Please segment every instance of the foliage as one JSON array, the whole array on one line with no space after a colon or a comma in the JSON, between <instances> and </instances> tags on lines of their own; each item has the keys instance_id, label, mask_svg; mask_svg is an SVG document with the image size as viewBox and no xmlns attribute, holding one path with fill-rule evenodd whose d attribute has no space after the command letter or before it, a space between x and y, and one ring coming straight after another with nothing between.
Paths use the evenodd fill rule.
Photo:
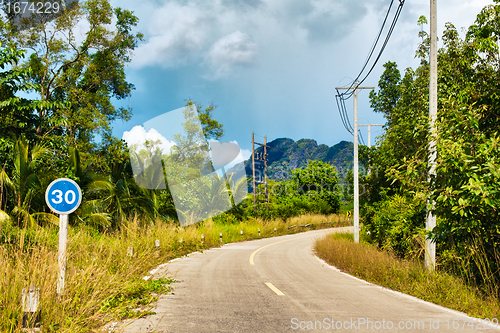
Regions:
<instances>
[{"instance_id":1,"label":"foliage","mask_svg":"<svg viewBox=\"0 0 500 333\"><path fill-rule=\"evenodd\" d=\"M192 105L192 104L196 105L196 109L198 114L198 117L202 126L203 131L205 138L210 139L219 140L224 134L222 127L224 126L216 120L212 115L212 113L216 108L218 106L212 103L204 109L202 105L190 100L189 99L187 105Z\"/></svg>"},{"instance_id":2,"label":"foliage","mask_svg":"<svg viewBox=\"0 0 500 333\"><path fill-rule=\"evenodd\" d=\"M18 225L22 225L32 227L36 225L37 221L58 223L58 219L53 215L39 211L44 204L43 197L44 190L48 184L48 175L43 176L37 172L40 166L40 160L42 155L48 153L47 149L40 145L36 145L30 150L28 144L25 139L21 139L16 142L13 152L14 154L14 169L10 178L4 167L0 172L0 204L3 200L3 196L7 197L10 192L13 200L7 201L5 209L10 210L10 215L16 220ZM5 212L0 210L4 215Z\"/></svg>"},{"instance_id":3,"label":"foliage","mask_svg":"<svg viewBox=\"0 0 500 333\"><path fill-rule=\"evenodd\" d=\"M465 284L463 280L444 272L428 272L419 261L399 259L392 251L382 251L373 245L366 243L354 244L352 236L348 237L344 234L331 234L317 241L314 247L318 256L341 270L369 282L414 296L424 300L456 310L477 318L497 318L500 313L499 301L491 295L485 295L478 290Z\"/></svg>"},{"instance_id":4,"label":"foliage","mask_svg":"<svg viewBox=\"0 0 500 333\"><path fill-rule=\"evenodd\" d=\"M368 194L364 201L366 216L365 224L371 228L381 225L371 238L381 246L379 234L391 234L393 230L403 227L404 235L417 235L422 226L424 214L427 198L435 202L434 211L438 218L438 224L430 236L436 241L440 252L449 257L463 258L478 241L484 242L485 255L492 275L481 273L481 267L472 262L469 268L474 272L479 284L484 283L493 276L500 282L500 263L496 254L500 246L499 210L500 206L500 173L499 136L500 118L499 114L500 78L498 69L499 55L498 40L500 35L499 18L500 6L496 0L494 5L486 6L478 15L475 22L467 31L465 39L461 39L454 26L448 22L442 38L443 48L438 51L438 117L436 125L436 139L437 155L436 176L428 177L429 168L427 164L429 132L428 119L428 61L429 41L427 33L421 32L422 41L416 53L421 61L417 69L406 69L405 74L401 79L396 64L389 62L379 82L379 91L370 95L375 111L382 112L388 121L378 147L368 153L371 166L377 173L366 178ZM401 256L408 252L407 237L403 236L396 246L390 244ZM408 207L401 207L397 202L410 203ZM425 24L425 18L420 17L419 24Z\"/></svg>"},{"instance_id":5,"label":"foliage","mask_svg":"<svg viewBox=\"0 0 500 333\"><path fill-rule=\"evenodd\" d=\"M307 168L293 170L290 176L291 180L281 182L269 181L269 206L263 210L258 212L257 216L265 216L269 218L286 218L303 214L310 212L320 214L331 214L338 213L340 209L340 191L337 184L338 180L336 171L334 167L321 161L309 161ZM264 187L261 183L256 190L259 200L264 200ZM255 207L247 204L246 212L250 215L254 213Z\"/></svg>"},{"instance_id":6,"label":"foliage","mask_svg":"<svg viewBox=\"0 0 500 333\"><path fill-rule=\"evenodd\" d=\"M92 224L96 224L106 228L111 227L119 229L130 216L137 216L147 220L152 220L155 216L155 207L146 190L139 188L131 177L130 164L129 160L113 164L111 167L112 173L107 176L97 176L90 182L86 188L88 196L77 215L82 214L81 220Z\"/></svg>"},{"instance_id":7,"label":"foliage","mask_svg":"<svg viewBox=\"0 0 500 333\"><path fill-rule=\"evenodd\" d=\"M393 252L401 257L422 257L422 243L425 217L423 213L423 205L422 200L412 200L404 196L399 195L395 195L376 203L372 206L367 207L364 217L363 231L367 233L368 239L382 249L391 249Z\"/></svg>"},{"instance_id":8,"label":"foliage","mask_svg":"<svg viewBox=\"0 0 500 333\"><path fill-rule=\"evenodd\" d=\"M146 316L150 314L156 314L152 312L150 304L158 299L154 294L167 294L173 291L169 285L177 281L169 278L161 278L154 280L145 280L140 278L136 278L128 283L131 283L117 293L112 295L107 299L102 302L101 311L112 314L114 316L121 319L121 320L129 318L138 318Z\"/></svg>"},{"instance_id":9,"label":"foliage","mask_svg":"<svg viewBox=\"0 0 500 333\"><path fill-rule=\"evenodd\" d=\"M50 22L41 22L29 29L20 30L3 18L0 27L0 40L9 47L29 50L29 58L19 64L19 69L29 71L28 80L30 91L36 93L39 99L29 114L29 119L33 119L37 141L53 135L62 143L68 146L77 146L94 170L106 170L107 164L103 156L95 153L99 148L99 144L95 142L96 135L107 136L111 134L110 123L118 119L128 120L131 115L131 109L115 108L112 103L112 99L122 99L129 96L134 87L125 78L125 64L130 61L129 55L143 35L131 33L138 21L131 11L111 7L108 0L89 0L81 2L74 2L72 8ZM88 26L81 39L76 37L82 33L81 26Z\"/></svg>"},{"instance_id":10,"label":"foliage","mask_svg":"<svg viewBox=\"0 0 500 333\"><path fill-rule=\"evenodd\" d=\"M31 68L22 68L18 67L19 62L24 58L25 52L21 50L11 47L2 47L0 42L0 67L3 71L0 74L0 116L2 120L0 124L0 161L4 161L3 166L7 172L12 172L14 141L19 137L23 136L27 142L33 142L35 137L35 132L38 121L38 117L32 112L37 109L63 107L64 103L33 100L17 96L17 93L22 92L26 93L36 88L39 86L28 81L32 72Z\"/></svg>"}]
</instances>

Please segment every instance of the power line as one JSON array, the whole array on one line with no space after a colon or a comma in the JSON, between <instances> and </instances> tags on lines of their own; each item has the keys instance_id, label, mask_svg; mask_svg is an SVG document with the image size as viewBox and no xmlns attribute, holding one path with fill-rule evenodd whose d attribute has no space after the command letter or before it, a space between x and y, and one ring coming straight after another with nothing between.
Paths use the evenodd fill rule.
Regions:
<instances>
[{"instance_id":1,"label":"power line","mask_svg":"<svg viewBox=\"0 0 500 333\"><path fill-rule=\"evenodd\" d=\"M360 130L358 130L358 133L360 138L363 145L366 145L364 139Z\"/></svg>"},{"instance_id":2,"label":"power line","mask_svg":"<svg viewBox=\"0 0 500 333\"><path fill-rule=\"evenodd\" d=\"M353 129L348 116L347 109L344 102L352 96L356 87L362 84L371 73L379 60L388 43L389 40L393 32L400 15L405 2L405 0L399 0L399 4L397 8L388 31L383 43L374 62L364 77L358 83L358 81L367 67L374 53L383 31L395 0L391 0L391 2L384 18L382 25L370 50L366 60L361 70L347 90L341 93L337 89L336 101L341 119L344 126L349 133L353 134Z\"/></svg>"},{"instance_id":3,"label":"power line","mask_svg":"<svg viewBox=\"0 0 500 333\"><path fill-rule=\"evenodd\" d=\"M368 64L370 59L371 58L385 26L394 1L392 0L389 7L385 17L381 28L376 38L375 42L370 51L367 59L360 72L351 84L350 89L343 93L348 99L352 96L354 86L362 84L366 79L372 71L377 63L386 47L391 36L393 32L400 15L405 2L404 0L399 0L399 4L392 21L389 29L383 43L381 48L373 64L368 72L358 84L358 79L362 76L363 72Z\"/></svg>"}]
</instances>

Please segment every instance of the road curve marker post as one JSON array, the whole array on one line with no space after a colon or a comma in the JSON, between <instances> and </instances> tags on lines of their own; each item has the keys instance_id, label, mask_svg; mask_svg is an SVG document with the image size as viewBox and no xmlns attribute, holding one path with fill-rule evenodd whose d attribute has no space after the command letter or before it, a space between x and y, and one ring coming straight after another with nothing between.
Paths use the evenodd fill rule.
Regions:
<instances>
[{"instance_id":1,"label":"road curve marker post","mask_svg":"<svg viewBox=\"0 0 500 333\"><path fill-rule=\"evenodd\" d=\"M60 178L51 182L47 188L45 194L45 199L47 204L51 210L59 215L59 251L58 255L59 275L57 285L57 292L59 299L64 292L66 264L66 251L68 228L68 215L76 210L80 205L82 198L81 189L75 181L67 178Z\"/></svg>"}]
</instances>

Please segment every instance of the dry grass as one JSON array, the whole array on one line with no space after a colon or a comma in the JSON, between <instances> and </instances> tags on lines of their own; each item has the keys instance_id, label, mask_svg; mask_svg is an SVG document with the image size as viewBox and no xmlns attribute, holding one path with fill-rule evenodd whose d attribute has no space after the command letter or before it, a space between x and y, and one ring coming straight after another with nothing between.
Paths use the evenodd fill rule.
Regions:
<instances>
[{"instance_id":1,"label":"dry grass","mask_svg":"<svg viewBox=\"0 0 500 333\"><path fill-rule=\"evenodd\" d=\"M317 241L314 247L317 255L332 265L343 271L367 281L398 291L417 297L421 299L481 318L500 318L500 301L492 297L488 297L478 292L478 290L467 285L459 278L443 272L430 273L418 262L398 259L388 251L380 251L375 247L365 243L355 244L352 240L352 235L334 234Z\"/></svg>"},{"instance_id":2,"label":"dry grass","mask_svg":"<svg viewBox=\"0 0 500 333\"><path fill-rule=\"evenodd\" d=\"M22 288L33 285L41 289L41 319L44 332L88 332L97 331L108 321L147 314L149 310L147 304L154 299L147 291L159 287L141 279L152 268L173 258L201 249L220 246L219 233L223 232L223 243L259 238L257 229L261 229L261 238L325 227L349 225L348 221L339 216L324 217L308 215L285 221L280 220L270 221L255 219L235 224L217 225L211 219L203 223L182 228L174 224L157 221L154 225L146 226L136 220L129 220L120 233L100 234L85 228L70 228L69 237L65 293L59 303L56 296L56 285L58 270L57 258L58 244L57 228L30 230L15 228L8 225L0 225L0 312L0 332L21 332L22 320L22 307L21 296ZM127 256L127 249L130 245L135 249L133 258ZM160 250L155 249L155 239L160 239ZM141 304L143 312L132 311ZM309 223L317 223L306 228L300 226ZM201 234L204 234L204 243L201 243ZM240 230L244 232L242 237Z\"/></svg>"}]
</instances>

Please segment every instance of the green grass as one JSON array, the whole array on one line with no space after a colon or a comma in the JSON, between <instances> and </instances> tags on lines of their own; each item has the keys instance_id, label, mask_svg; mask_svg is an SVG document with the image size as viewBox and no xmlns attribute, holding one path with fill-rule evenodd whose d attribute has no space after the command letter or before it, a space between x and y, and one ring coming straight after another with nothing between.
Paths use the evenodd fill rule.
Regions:
<instances>
[{"instance_id":1,"label":"green grass","mask_svg":"<svg viewBox=\"0 0 500 333\"><path fill-rule=\"evenodd\" d=\"M105 300L102 303L100 311L107 314L111 318L127 319L128 318L139 318L155 313L151 311L151 304L158 299L156 295L172 292L172 290L169 285L176 281L168 278L162 278L154 280L145 280L138 278L129 282L123 290L111 295Z\"/></svg>"},{"instance_id":2,"label":"green grass","mask_svg":"<svg viewBox=\"0 0 500 333\"><path fill-rule=\"evenodd\" d=\"M429 272L419 261L403 260L399 259L387 251L381 251L374 246L363 242L355 244L352 239L352 234L333 234L319 240L315 243L315 250L318 256L330 264L345 272L369 282L411 295L427 301L466 313L471 316L482 318L500 318L500 301L494 297L486 295L477 289L466 284L464 280L445 272Z\"/></svg>"},{"instance_id":3,"label":"green grass","mask_svg":"<svg viewBox=\"0 0 500 333\"><path fill-rule=\"evenodd\" d=\"M146 281L142 279L153 268L174 258L199 250L220 246L219 233L223 232L223 243L234 242L258 238L258 228L263 238L326 227L349 225L344 216L336 215L327 216L305 215L301 217L285 220L265 221L258 218L239 223L220 225L210 220L183 228L171 223L159 222L146 226L141 221L131 220L119 232L103 234L82 227L69 229L67 266L65 292L59 302L56 295L58 240L57 228L23 229L0 223L0 312L0 332L21 332L22 320L22 308L21 293L23 288L33 284L41 290L41 322L44 332L96 332L108 322L144 316L151 313L151 306L160 294L170 292L169 285L172 280L165 279ZM134 249L134 257L128 257L126 251L131 245ZM160 239L160 249L155 248L155 239ZM299 227L311 223L310 228ZM204 243L200 241L204 233Z\"/></svg>"}]
</instances>

